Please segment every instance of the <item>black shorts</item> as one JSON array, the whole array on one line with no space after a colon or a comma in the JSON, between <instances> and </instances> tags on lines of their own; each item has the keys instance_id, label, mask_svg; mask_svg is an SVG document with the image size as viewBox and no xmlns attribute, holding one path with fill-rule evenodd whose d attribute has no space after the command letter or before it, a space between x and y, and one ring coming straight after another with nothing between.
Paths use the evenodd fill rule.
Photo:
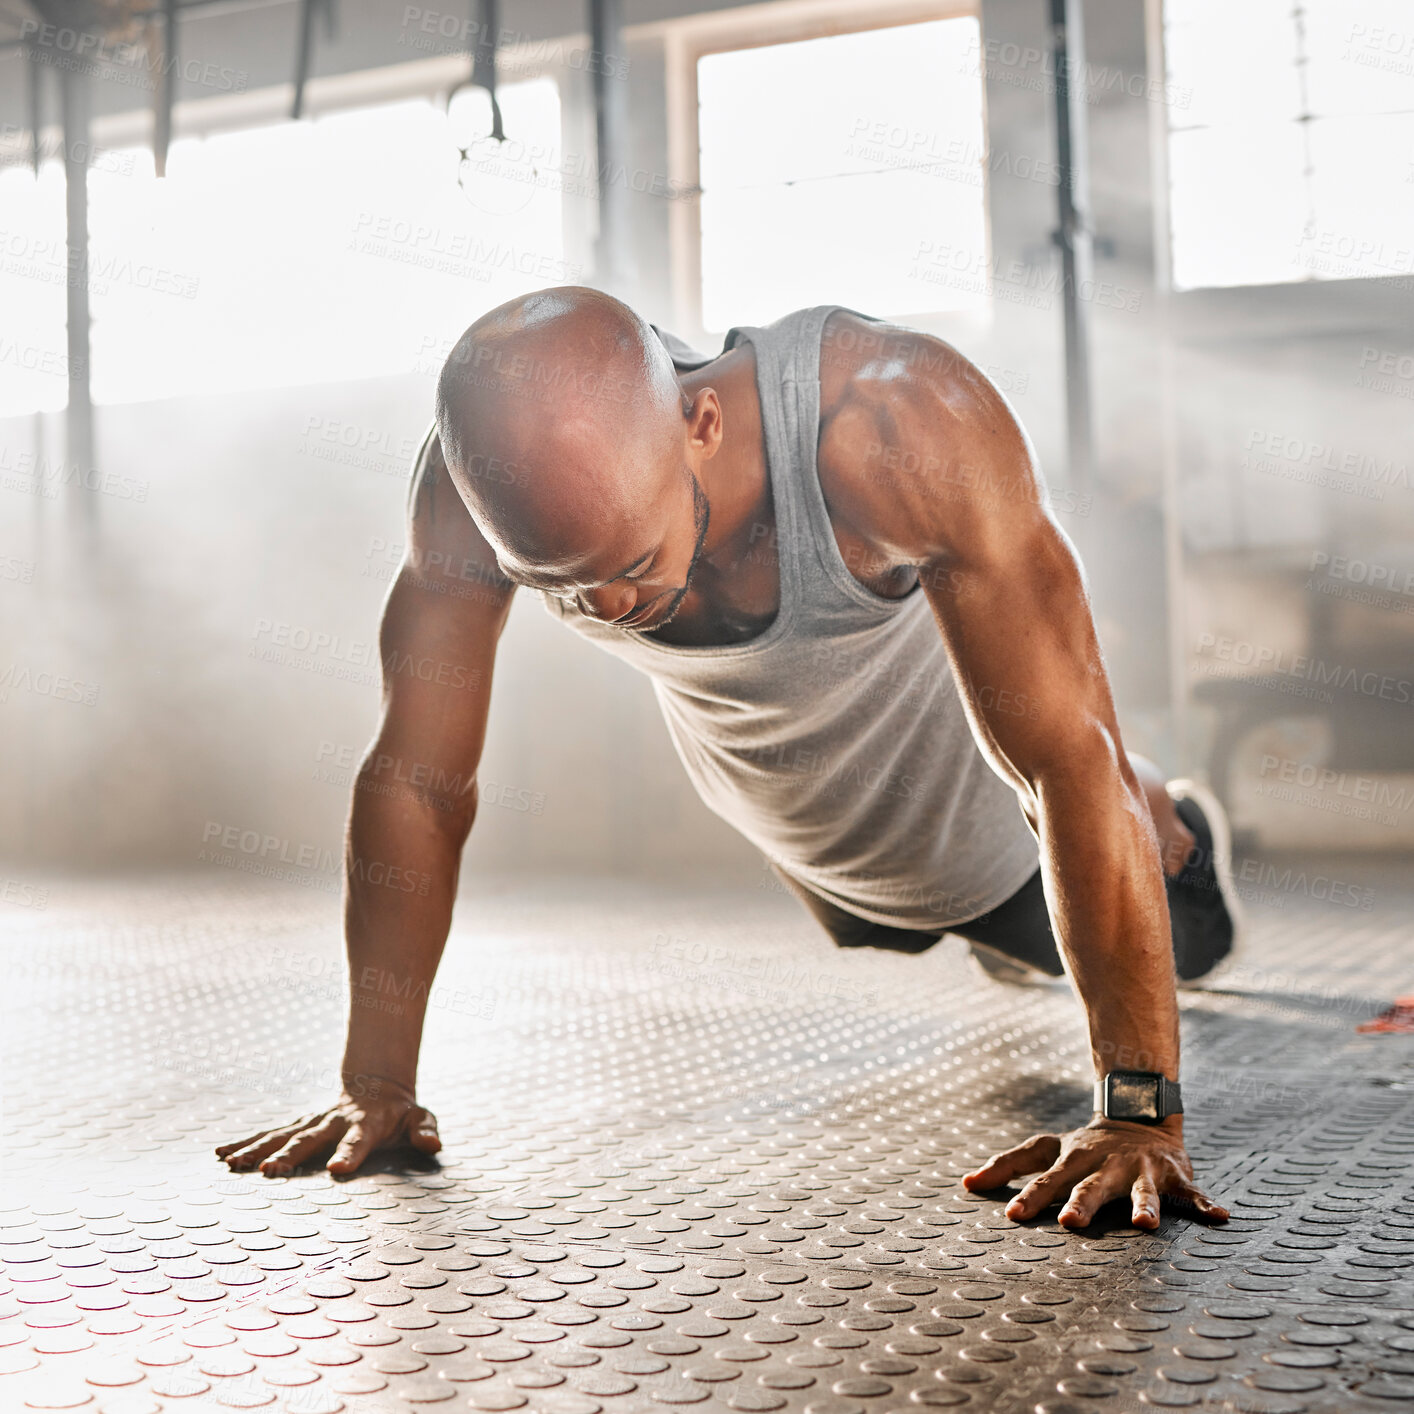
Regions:
<instances>
[{"instance_id":1,"label":"black shorts","mask_svg":"<svg viewBox=\"0 0 1414 1414\"><path fill-rule=\"evenodd\" d=\"M870 947L910 953L924 952L949 933L992 948L1019 962L1056 978L1064 974L1046 902L1039 868L1015 894L982 916L935 931L905 928L870 922L817 895L773 864L773 869L791 891L798 896L838 947ZM1230 950L1234 929L1211 867L1188 864L1177 877L1164 877L1176 971L1181 980L1202 977ZM1189 815L1184 820L1208 842L1207 825ZM1211 842L1204 846L1211 860Z\"/></svg>"},{"instance_id":2,"label":"black shorts","mask_svg":"<svg viewBox=\"0 0 1414 1414\"><path fill-rule=\"evenodd\" d=\"M994 948L1023 963L1057 977L1064 971L1052 930L1039 867L1014 895L982 916L935 931L914 929L874 923L851 913L815 893L773 864L772 868L791 891L797 895L837 945L843 947L872 947L917 954L931 948L944 934L954 934Z\"/></svg>"}]
</instances>

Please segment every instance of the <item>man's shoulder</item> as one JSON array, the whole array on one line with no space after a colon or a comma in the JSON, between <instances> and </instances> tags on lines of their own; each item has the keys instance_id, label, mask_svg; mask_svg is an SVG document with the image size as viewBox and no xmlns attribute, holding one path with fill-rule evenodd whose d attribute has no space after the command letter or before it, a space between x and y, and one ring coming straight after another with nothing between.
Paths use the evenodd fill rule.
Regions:
<instances>
[{"instance_id":1,"label":"man's shoulder","mask_svg":"<svg viewBox=\"0 0 1414 1414\"><path fill-rule=\"evenodd\" d=\"M866 318L847 310L836 310L826 320L821 335L819 461L822 474L846 475L882 455L880 443L887 443L890 457L905 455L942 406L959 413L975 399L986 376L956 348L936 336L901 325Z\"/></svg>"},{"instance_id":2,"label":"man's shoulder","mask_svg":"<svg viewBox=\"0 0 1414 1414\"><path fill-rule=\"evenodd\" d=\"M887 389L901 395L917 387L945 385L954 380L968 380L980 375L980 371L964 354L941 338L921 330L864 315L838 307L827 316L821 333L820 370L822 412L844 396Z\"/></svg>"},{"instance_id":3,"label":"man's shoulder","mask_svg":"<svg viewBox=\"0 0 1414 1414\"><path fill-rule=\"evenodd\" d=\"M924 332L839 311L828 319L822 334L817 468L827 504L870 542L903 548L917 540L983 532L984 523L1009 519L1013 496L1027 492L1035 479L1024 434L999 390L979 367L945 340Z\"/></svg>"}]
</instances>

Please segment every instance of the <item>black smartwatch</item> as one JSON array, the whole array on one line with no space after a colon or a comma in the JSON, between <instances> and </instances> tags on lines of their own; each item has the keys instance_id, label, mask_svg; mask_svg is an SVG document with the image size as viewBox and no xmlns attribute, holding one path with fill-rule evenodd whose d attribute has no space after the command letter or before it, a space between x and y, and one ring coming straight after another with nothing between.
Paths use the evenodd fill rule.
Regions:
<instances>
[{"instance_id":1,"label":"black smartwatch","mask_svg":"<svg viewBox=\"0 0 1414 1414\"><path fill-rule=\"evenodd\" d=\"M1156 1124L1171 1115L1183 1113L1180 1084L1156 1072L1113 1070L1095 1085L1095 1109L1108 1118Z\"/></svg>"}]
</instances>

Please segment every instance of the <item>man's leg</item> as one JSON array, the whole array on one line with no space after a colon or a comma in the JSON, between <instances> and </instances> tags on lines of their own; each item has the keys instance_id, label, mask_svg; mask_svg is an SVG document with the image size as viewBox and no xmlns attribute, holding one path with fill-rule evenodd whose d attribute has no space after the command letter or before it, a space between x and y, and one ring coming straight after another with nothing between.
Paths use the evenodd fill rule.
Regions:
<instances>
[{"instance_id":1,"label":"man's leg","mask_svg":"<svg viewBox=\"0 0 1414 1414\"><path fill-rule=\"evenodd\" d=\"M1190 782L1166 782L1157 765L1131 752L1130 761L1147 799L1160 842L1177 976L1181 984L1197 982L1229 955L1236 939L1238 916L1229 874L1230 846L1225 818L1216 800ZM1014 983L1041 982L1062 976L1064 969L1053 933L1039 869L1018 892L986 914L945 930L969 940L977 963L996 980ZM836 944L843 947L873 947L915 953L928 950L943 934L881 925L861 918L816 895L772 863L776 876L800 899Z\"/></svg>"},{"instance_id":2,"label":"man's leg","mask_svg":"<svg viewBox=\"0 0 1414 1414\"><path fill-rule=\"evenodd\" d=\"M1224 812L1214 797L1190 781L1166 782L1157 765L1131 752L1130 761L1147 799L1160 843L1176 973L1180 985L1197 983L1230 954L1238 937L1239 911L1230 875L1230 837ZM1063 970L1051 927L1039 870L1018 893L987 915L949 930L972 941L974 959L993 979L1015 983L1036 982L1061 975Z\"/></svg>"},{"instance_id":3,"label":"man's leg","mask_svg":"<svg viewBox=\"0 0 1414 1414\"><path fill-rule=\"evenodd\" d=\"M1128 759L1143 791L1159 838L1161 859L1166 877L1178 875L1198 842L1194 833L1178 813L1175 802L1168 789L1168 783L1159 767L1147 758L1133 752L1127 752Z\"/></svg>"}]
</instances>

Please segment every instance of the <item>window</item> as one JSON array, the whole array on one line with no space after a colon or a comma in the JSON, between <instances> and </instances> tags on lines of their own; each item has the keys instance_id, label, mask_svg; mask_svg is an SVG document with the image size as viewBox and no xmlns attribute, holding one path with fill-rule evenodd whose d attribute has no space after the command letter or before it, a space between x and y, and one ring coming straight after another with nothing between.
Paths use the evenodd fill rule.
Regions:
<instances>
[{"instance_id":1,"label":"window","mask_svg":"<svg viewBox=\"0 0 1414 1414\"><path fill-rule=\"evenodd\" d=\"M983 106L977 19L961 17L701 55L697 63L703 325L718 332L737 323L763 323L802 306L836 301L870 314L893 316L976 308L987 303L988 246L985 214Z\"/></svg>"},{"instance_id":2,"label":"window","mask_svg":"<svg viewBox=\"0 0 1414 1414\"><path fill-rule=\"evenodd\" d=\"M519 154L556 151L560 145L559 97L554 80L542 78L501 88L508 156L498 164L478 147L461 171L451 129L461 122L464 142L478 129L461 113L450 121L440 104L421 99L338 112L320 118L174 142L165 179L157 180L145 150L99 152L90 173L92 388L96 403L118 403L204 392L328 382L437 369L451 343L478 314L526 290L583 277L564 257L560 188ZM0 381L7 390L5 413L62 407L65 395L63 172L53 161L36 178L23 168L0 173L9 244L0 271L0 304L8 310L6 337L17 350L52 351L43 368Z\"/></svg>"},{"instance_id":3,"label":"window","mask_svg":"<svg viewBox=\"0 0 1414 1414\"><path fill-rule=\"evenodd\" d=\"M1172 103L1169 109L1170 206L1173 282L1178 289L1309 280L1412 275L1414 271L1414 164L1414 20L1404 0L1165 0L1165 51Z\"/></svg>"}]
</instances>

